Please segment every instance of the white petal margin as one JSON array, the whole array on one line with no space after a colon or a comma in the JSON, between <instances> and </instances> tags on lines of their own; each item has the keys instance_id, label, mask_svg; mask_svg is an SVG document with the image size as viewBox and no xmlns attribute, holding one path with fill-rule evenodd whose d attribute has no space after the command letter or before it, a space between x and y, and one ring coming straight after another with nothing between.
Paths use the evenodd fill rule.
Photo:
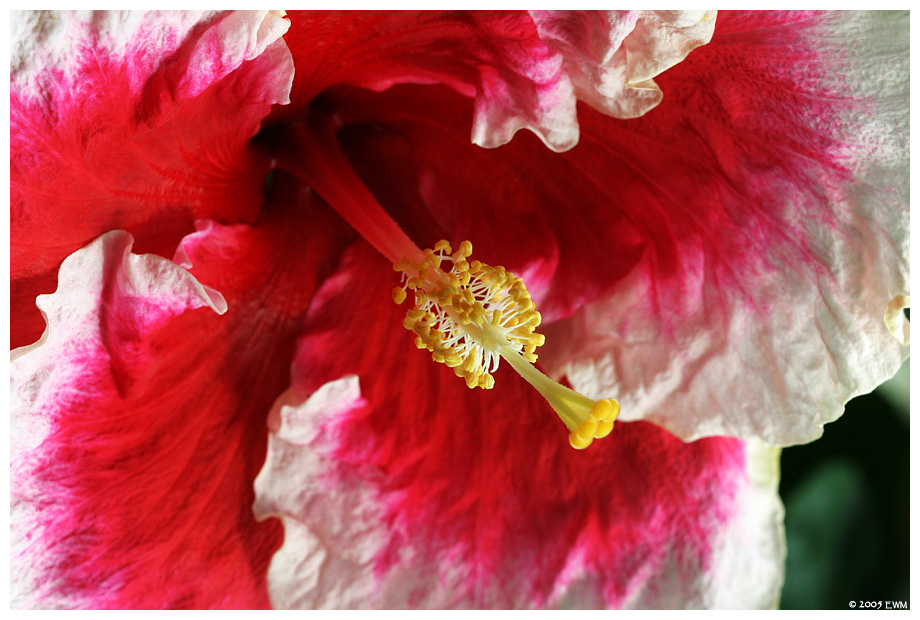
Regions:
<instances>
[{"instance_id":1,"label":"white petal margin","mask_svg":"<svg viewBox=\"0 0 920 620\"><path fill-rule=\"evenodd\" d=\"M653 78L686 58L692 50L710 41L715 28L716 11L619 11L597 12L535 11L531 13L541 38L549 47L562 55L566 72L572 81L577 98L605 114L617 118L635 118L643 115L661 102L663 95Z\"/></svg>"},{"instance_id":2,"label":"white petal margin","mask_svg":"<svg viewBox=\"0 0 920 620\"><path fill-rule=\"evenodd\" d=\"M72 607L68 601L47 599L43 593L47 584L41 569L46 560L53 562L53 550L44 547L53 537L44 538L35 504L48 505L45 489L32 483L30 473L38 460L42 443L54 432L56 421L68 404L92 398L94 378L82 375L93 365L85 363L87 359L98 359L105 370L109 356L100 319L106 303L114 296L132 308L132 320L147 329L188 310L207 307L220 315L227 311L227 304L221 294L201 284L187 271L160 256L132 254L133 237L125 231L111 231L66 258L60 268L56 293L38 296L36 303L47 323L45 331L37 343L11 351L11 594L13 607Z\"/></svg>"},{"instance_id":3,"label":"white petal margin","mask_svg":"<svg viewBox=\"0 0 920 620\"><path fill-rule=\"evenodd\" d=\"M817 260L805 269L790 270L757 283L758 302L769 305L768 317L753 318L746 301L709 291L725 309L684 316L672 339L679 347L663 345L659 335L667 332L646 301L655 297L653 271L642 262L609 295L583 308L573 318L564 334L545 329L548 343L563 341L553 354L540 357L552 375L566 375L577 390L595 398L615 396L621 401L623 420L648 419L688 441L702 437L728 435L783 446L805 443L821 437L824 424L840 418L849 399L869 392L893 376L909 354L909 324L901 310L910 304L909 251L909 79L906 16L895 12L832 12L829 17L839 36L817 42L826 58L840 60L839 68L824 79L833 83L827 90L874 103L871 117L855 109L839 126L851 128L844 150L835 154L839 163L852 171L856 180L847 187L828 187L827 207L837 228L826 225L798 205L796 191L806 193L812 188L794 188L787 193L790 212L789 227L807 236ZM703 266L705 255L692 257ZM846 77L845 87L834 81Z\"/></svg>"},{"instance_id":4,"label":"white petal margin","mask_svg":"<svg viewBox=\"0 0 920 620\"><path fill-rule=\"evenodd\" d=\"M11 16L11 89L20 96L40 102L48 93L73 92L91 100L95 93L85 93L78 58L84 46L94 45L96 55L103 51L114 59L134 75L133 94L138 94L148 85L146 79L163 68L162 59L173 55L191 43L185 72L170 94L178 99L191 98L239 67L267 51L289 69L271 73L269 83L263 84L266 103L288 103L293 76L293 62L282 38L291 25L282 11L242 11L227 13L212 11L86 11L72 12L38 11L12 11Z\"/></svg>"},{"instance_id":5,"label":"white petal margin","mask_svg":"<svg viewBox=\"0 0 920 620\"><path fill-rule=\"evenodd\" d=\"M328 488L322 472L330 472L336 463L328 452L335 443L332 432L334 417L364 404L357 376L351 375L324 385L302 403L289 391L279 397L269 417L270 434L266 461L255 481L256 498L253 511L257 519L279 517L285 527L284 545L273 557L268 572L269 595L275 609L355 608L367 606L374 598L373 559L382 542L378 537L382 532L372 485L356 475L350 488Z\"/></svg>"}]
</instances>

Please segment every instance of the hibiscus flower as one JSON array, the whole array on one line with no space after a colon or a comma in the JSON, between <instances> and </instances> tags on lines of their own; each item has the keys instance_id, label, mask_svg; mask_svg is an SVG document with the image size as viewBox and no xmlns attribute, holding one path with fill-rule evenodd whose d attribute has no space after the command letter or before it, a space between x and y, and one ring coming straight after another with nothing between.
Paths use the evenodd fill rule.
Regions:
<instances>
[{"instance_id":1,"label":"hibiscus flower","mask_svg":"<svg viewBox=\"0 0 920 620\"><path fill-rule=\"evenodd\" d=\"M813 440L850 398L890 377L908 354L907 179L907 18L888 13L359 13L181 13L13 14L11 105L12 579L15 605L27 607L731 607L776 605L783 576L782 510L776 491L778 446ZM460 350L477 319L477 302L509 344ZM450 284L472 292L453 297L432 301Z\"/></svg>"}]
</instances>

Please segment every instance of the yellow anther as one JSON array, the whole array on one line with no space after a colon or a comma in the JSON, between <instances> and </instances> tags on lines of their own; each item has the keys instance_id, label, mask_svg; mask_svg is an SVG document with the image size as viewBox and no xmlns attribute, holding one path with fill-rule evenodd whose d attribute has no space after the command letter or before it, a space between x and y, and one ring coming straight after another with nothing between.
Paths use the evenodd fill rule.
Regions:
<instances>
[{"instance_id":1,"label":"yellow anther","mask_svg":"<svg viewBox=\"0 0 920 620\"><path fill-rule=\"evenodd\" d=\"M509 289L509 293L512 298L516 301L527 299L530 299L530 296L526 289L523 290L515 284L514 286Z\"/></svg>"},{"instance_id":2,"label":"yellow anther","mask_svg":"<svg viewBox=\"0 0 920 620\"><path fill-rule=\"evenodd\" d=\"M450 243L446 240L440 240L435 244L434 251L437 252L443 252L447 254L451 254L451 247Z\"/></svg>"},{"instance_id":3,"label":"yellow anther","mask_svg":"<svg viewBox=\"0 0 920 620\"><path fill-rule=\"evenodd\" d=\"M486 317L485 310L480 306L472 310L471 316L472 322L477 325L482 326L485 322Z\"/></svg>"},{"instance_id":4,"label":"yellow anther","mask_svg":"<svg viewBox=\"0 0 920 620\"><path fill-rule=\"evenodd\" d=\"M461 242L460 246L457 251L453 256L456 259L463 259L469 257L472 253L472 245L470 241L466 240Z\"/></svg>"},{"instance_id":5,"label":"yellow anther","mask_svg":"<svg viewBox=\"0 0 920 620\"><path fill-rule=\"evenodd\" d=\"M406 290L398 286L393 288L392 295L393 299L396 304L401 304L406 300L407 294Z\"/></svg>"}]
</instances>

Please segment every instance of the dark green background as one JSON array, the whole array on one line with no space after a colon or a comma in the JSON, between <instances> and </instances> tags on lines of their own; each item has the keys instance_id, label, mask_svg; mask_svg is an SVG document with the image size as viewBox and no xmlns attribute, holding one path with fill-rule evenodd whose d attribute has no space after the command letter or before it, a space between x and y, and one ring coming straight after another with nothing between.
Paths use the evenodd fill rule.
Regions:
<instances>
[{"instance_id":1,"label":"dark green background","mask_svg":"<svg viewBox=\"0 0 920 620\"><path fill-rule=\"evenodd\" d=\"M786 507L786 528L788 547L786 579L781 601L782 609L848 609L850 601L893 601L909 602L909 371L908 363L893 380L871 394L855 398L848 404L843 418L826 426L824 436L811 444L784 449L781 462L782 472L780 492Z\"/></svg>"}]
</instances>

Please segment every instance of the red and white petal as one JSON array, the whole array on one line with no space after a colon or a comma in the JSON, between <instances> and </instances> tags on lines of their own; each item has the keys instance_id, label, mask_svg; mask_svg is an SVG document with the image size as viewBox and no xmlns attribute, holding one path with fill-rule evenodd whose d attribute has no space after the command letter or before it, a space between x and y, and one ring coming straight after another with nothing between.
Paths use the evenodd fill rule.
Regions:
<instances>
[{"instance_id":1,"label":"red and white petal","mask_svg":"<svg viewBox=\"0 0 920 620\"><path fill-rule=\"evenodd\" d=\"M709 42L715 26L716 11L536 11L532 14L541 38L551 50L559 52L564 60L564 69L573 83L577 97L604 114L618 118L635 118L643 115L661 102L663 95L653 78L684 59L694 49Z\"/></svg>"},{"instance_id":2,"label":"red and white petal","mask_svg":"<svg viewBox=\"0 0 920 620\"><path fill-rule=\"evenodd\" d=\"M106 231L125 228L135 236L139 249L170 257L183 235L191 232L195 218L218 218L225 221L253 221L262 202L262 187L270 159L255 152L248 143L274 104L287 102L293 74L292 60L281 37L290 23L275 12L209 13L193 12L61 13L45 12L12 14L11 69L11 245L12 346L30 343L42 333L41 318L33 307L35 295L53 291L57 269L64 258Z\"/></svg>"},{"instance_id":3,"label":"red and white petal","mask_svg":"<svg viewBox=\"0 0 920 620\"><path fill-rule=\"evenodd\" d=\"M337 244L351 236L329 211L292 187L279 175L275 182L276 202L270 203L257 226L201 223L199 231L186 238L176 258L194 265L190 272L159 256L130 254L131 237L123 232L109 233L63 262L58 292L38 300L50 323L44 339L15 353L11 371L13 400L11 477L14 604L18 607L115 608L247 608L268 606L265 573L271 555L282 540L278 523L257 523L252 516L252 483L264 459L267 434L265 421L273 401L287 387L294 342L317 282L334 265Z\"/></svg>"},{"instance_id":4,"label":"red and white petal","mask_svg":"<svg viewBox=\"0 0 920 620\"><path fill-rule=\"evenodd\" d=\"M495 390L471 390L447 368L414 347L412 335L400 327L404 310L372 292L394 276L373 249L362 245L348 251L341 270L317 293L294 366L292 387L276 404L266 464L256 481L256 514L283 518L286 539L268 571L272 601L276 607L364 608L651 607L768 606L776 603L781 577L783 549L774 452L773 477L765 480L751 476L760 464L741 440L715 437L688 444L646 422L619 424L611 436L581 453L568 447L566 429L536 392L508 368L499 368ZM744 566L748 571L726 579L731 570Z\"/></svg>"},{"instance_id":5,"label":"red and white petal","mask_svg":"<svg viewBox=\"0 0 920 620\"><path fill-rule=\"evenodd\" d=\"M715 434L760 438L783 446L817 439L824 424L840 417L849 398L870 391L893 375L910 352L902 307L909 305L907 145L903 135L907 122L906 17L892 13L846 13L805 16L789 23L783 16L719 16L725 31L675 71L675 79L704 79L705 62L716 66L741 57L765 78L755 95L741 79L733 92L731 73L720 72L722 106L736 120L708 127L722 177L739 179L724 187L719 198L728 217L709 226L713 246L692 237L679 244L683 264L676 273L692 297L661 294L669 280L651 260L644 260L613 292L586 307L556 334L555 342L565 342L556 356L545 356L555 371L566 374L576 387L590 394L616 392L624 406L624 419L647 418L688 439ZM680 198L696 218L706 217L699 200ZM720 255L730 260L735 273L719 268ZM799 84L793 95L784 98L779 89ZM668 89L679 99L684 89L673 83Z\"/></svg>"}]
</instances>

